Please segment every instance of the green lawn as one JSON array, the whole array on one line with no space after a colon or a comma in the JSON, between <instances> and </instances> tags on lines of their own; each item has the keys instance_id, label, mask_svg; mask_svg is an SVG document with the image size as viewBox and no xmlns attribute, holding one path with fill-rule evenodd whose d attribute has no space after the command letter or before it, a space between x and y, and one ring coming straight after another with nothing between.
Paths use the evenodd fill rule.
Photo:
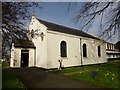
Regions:
<instances>
[{"instance_id":1,"label":"green lawn","mask_svg":"<svg viewBox=\"0 0 120 90\"><path fill-rule=\"evenodd\" d=\"M118 88L118 85L120 81L120 68L119 70L120 64L120 60L116 60L112 61L109 61L109 62L105 64L93 65L87 66L83 66L71 68L66 68L60 71L56 71L56 73L63 74L69 77L70 78L77 80L85 81L93 84L108 88Z\"/></svg>"},{"instance_id":2,"label":"green lawn","mask_svg":"<svg viewBox=\"0 0 120 90\"><path fill-rule=\"evenodd\" d=\"M2 80L3 78L2 83L2 88L23 88L23 90L24 90L24 86L20 80L13 74L4 72L2 75Z\"/></svg>"},{"instance_id":3,"label":"green lawn","mask_svg":"<svg viewBox=\"0 0 120 90\"><path fill-rule=\"evenodd\" d=\"M2 62L2 67L9 67L10 65L9 66L9 61L7 60Z\"/></svg>"}]
</instances>

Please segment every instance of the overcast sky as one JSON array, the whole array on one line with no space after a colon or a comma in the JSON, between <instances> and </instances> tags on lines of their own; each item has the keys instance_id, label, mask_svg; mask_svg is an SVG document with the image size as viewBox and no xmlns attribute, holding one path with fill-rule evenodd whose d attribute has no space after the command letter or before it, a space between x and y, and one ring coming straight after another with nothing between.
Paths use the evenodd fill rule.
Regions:
<instances>
[{"instance_id":1,"label":"overcast sky","mask_svg":"<svg viewBox=\"0 0 120 90\"><path fill-rule=\"evenodd\" d=\"M37 17L37 18L45 20L51 22L61 25L74 28L79 29L79 25L76 25L73 20L73 18L78 10L79 9L81 8L83 2L77 2L77 7L71 8L73 9L69 12L67 11L68 7L68 3L62 2L45 2L41 5L43 6L43 10L37 10L33 9L33 13L35 13ZM95 23L92 28L89 29L88 33L93 35L96 36L97 36L98 32L98 27ZM116 43L118 39L117 34L114 36L113 35L113 40L112 38L110 42ZM97 20L99 20L98 18Z\"/></svg>"}]
</instances>

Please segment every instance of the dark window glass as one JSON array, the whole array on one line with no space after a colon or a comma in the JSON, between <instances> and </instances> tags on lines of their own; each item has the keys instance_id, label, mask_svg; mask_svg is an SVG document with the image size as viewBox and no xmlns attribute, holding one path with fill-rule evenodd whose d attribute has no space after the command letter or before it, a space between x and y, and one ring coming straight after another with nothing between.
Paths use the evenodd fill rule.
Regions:
<instances>
[{"instance_id":1,"label":"dark window glass","mask_svg":"<svg viewBox=\"0 0 120 90\"><path fill-rule=\"evenodd\" d=\"M66 42L64 41L62 41L60 45L61 53L61 57L67 57L67 49Z\"/></svg>"},{"instance_id":2,"label":"dark window glass","mask_svg":"<svg viewBox=\"0 0 120 90\"><path fill-rule=\"evenodd\" d=\"M98 47L98 55L100 58L101 54L101 49L99 45Z\"/></svg>"},{"instance_id":3,"label":"dark window glass","mask_svg":"<svg viewBox=\"0 0 120 90\"><path fill-rule=\"evenodd\" d=\"M87 57L87 49L86 44L83 44L83 57Z\"/></svg>"}]
</instances>

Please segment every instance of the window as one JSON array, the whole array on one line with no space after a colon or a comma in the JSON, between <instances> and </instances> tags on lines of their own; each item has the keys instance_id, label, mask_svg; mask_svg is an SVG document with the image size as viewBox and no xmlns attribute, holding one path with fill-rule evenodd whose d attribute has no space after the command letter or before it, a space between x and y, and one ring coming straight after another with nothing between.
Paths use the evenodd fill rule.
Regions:
<instances>
[{"instance_id":1,"label":"window","mask_svg":"<svg viewBox=\"0 0 120 90\"><path fill-rule=\"evenodd\" d=\"M61 53L61 57L67 57L67 49L66 42L64 41L62 41L60 45Z\"/></svg>"},{"instance_id":2,"label":"window","mask_svg":"<svg viewBox=\"0 0 120 90\"><path fill-rule=\"evenodd\" d=\"M102 47L98 46L98 57L102 56L101 55L101 48Z\"/></svg>"},{"instance_id":3,"label":"window","mask_svg":"<svg viewBox=\"0 0 120 90\"><path fill-rule=\"evenodd\" d=\"M87 57L87 51L86 44L83 44L83 57Z\"/></svg>"},{"instance_id":4,"label":"window","mask_svg":"<svg viewBox=\"0 0 120 90\"><path fill-rule=\"evenodd\" d=\"M34 30L32 28L31 33L31 37L34 38Z\"/></svg>"}]
</instances>

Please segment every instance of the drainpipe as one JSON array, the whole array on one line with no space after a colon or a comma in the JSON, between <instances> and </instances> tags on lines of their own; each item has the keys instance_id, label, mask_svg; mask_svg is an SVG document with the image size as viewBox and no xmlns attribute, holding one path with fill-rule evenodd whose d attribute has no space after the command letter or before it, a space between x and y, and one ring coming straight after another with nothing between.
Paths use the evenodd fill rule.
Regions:
<instances>
[{"instance_id":1,"label":"drainpipe","mask_svg":"<svg viewBox=\"0 0 120 90\"><path fill-rule=\"evenodd\" d=\"M80 49L81 53L80 51L81 57L81 67L82 65L82 46L81 41L82 39L80 37Z\"/></svg>"}]
</instances>

